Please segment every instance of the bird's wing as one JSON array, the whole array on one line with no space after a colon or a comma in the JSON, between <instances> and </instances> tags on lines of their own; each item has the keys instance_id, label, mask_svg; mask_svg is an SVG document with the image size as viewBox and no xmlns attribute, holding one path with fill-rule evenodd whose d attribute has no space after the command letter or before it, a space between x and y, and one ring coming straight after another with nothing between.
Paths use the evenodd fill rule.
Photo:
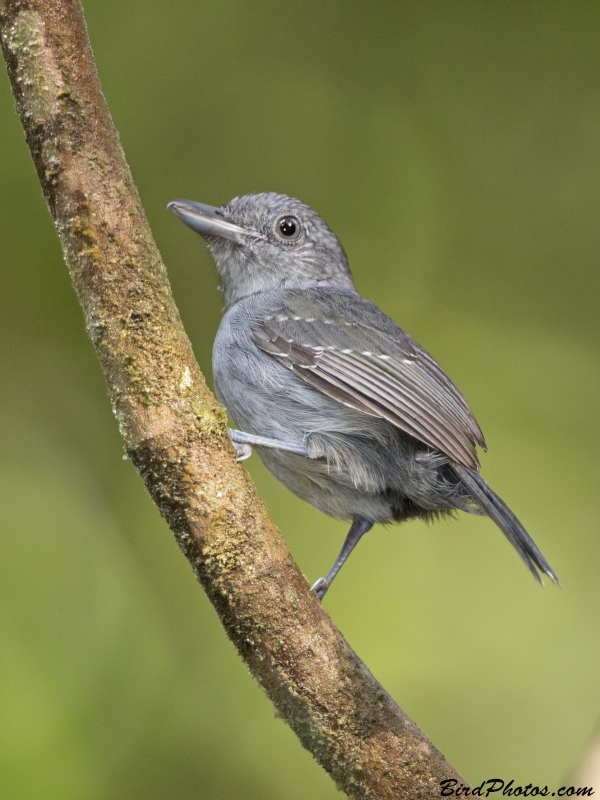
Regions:
<instances>
[{"instance_id":1,"label":"bird's wing","mask_svg":"<svg viewBox=\"0 0 600 800\"><path fill-rule=\"evenodd\" d=\"M475 469L479 466L475 444L486 447L482 432L461 393L433 358L372 304L358 296L305 291L290 293L281 307L253 327L254 340L258 347L275 358L309 384L338 401L367 414L385 419L423 443L444 453L457 464Z\"/></svg>"}]
</instances>

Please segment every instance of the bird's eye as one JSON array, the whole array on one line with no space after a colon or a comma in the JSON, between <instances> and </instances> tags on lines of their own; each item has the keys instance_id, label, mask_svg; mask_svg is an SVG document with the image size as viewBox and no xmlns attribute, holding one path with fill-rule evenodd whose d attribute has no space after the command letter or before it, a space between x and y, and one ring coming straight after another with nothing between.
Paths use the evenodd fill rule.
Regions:
<instances>
[{"instance_id":1,"label":"bird's eye","mask_svg":"<svg viewBox=\"0 0 600 800\"><path fill-rule=\"evenodd\" d=\"M289 216L279 218L276 225L276 229L279 236L288 241L294 240L298 238L300 233L300 223L295 217Z\"/></svg>"}]
</instances>

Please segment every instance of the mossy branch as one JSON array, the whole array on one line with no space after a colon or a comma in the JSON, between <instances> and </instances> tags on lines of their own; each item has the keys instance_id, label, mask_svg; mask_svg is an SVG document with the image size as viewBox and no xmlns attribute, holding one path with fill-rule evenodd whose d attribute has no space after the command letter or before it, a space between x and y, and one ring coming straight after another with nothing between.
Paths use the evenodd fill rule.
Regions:
<instances>
[{"instance_id":1,"label":"mossy branch","mask_svg":"<svg viewBox=\"0 0 600 800\"><path fill-rule=\"evenodd\" d=\"M350 798L439 798L441 780L461 778L386 693L346 643L310 590L242 467L236 463L226 428L226 415L210 393L196 363L171 293L169 284L101 90L78 0L0 0L0 37L17 109L85 316L86 325L105 374L114 411L128 452L219 616L228 635L282 717Z\"/></svg>"}]
</instances>

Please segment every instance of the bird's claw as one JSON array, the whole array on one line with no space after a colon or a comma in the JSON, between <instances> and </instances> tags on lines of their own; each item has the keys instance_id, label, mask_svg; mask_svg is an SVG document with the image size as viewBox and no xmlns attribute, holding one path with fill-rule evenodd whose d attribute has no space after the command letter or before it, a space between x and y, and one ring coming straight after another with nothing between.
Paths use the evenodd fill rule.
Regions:
<instances>
[{"instance_id":1,"label":"bird's claw","mask_svg":"<svg viewBox=\"0 0 600 800\"><path fill-rule=\"evenodd\" d=\"M322 600L329 586L327 581L324 577L320 577L312 586L310 591L315 593L320 600Z\"/></svg>"},{"instance_id":2,"label":"bird's claw","mask_svg":"<svg viewBox=\"0 0 600 800\"><path fill-rule=\"evenodd\" d=\"M238 455L236 461L240 462L249 458L252 454L252 449L249 444L233 442L236 451Z\"/></svg>"}]
</instances>

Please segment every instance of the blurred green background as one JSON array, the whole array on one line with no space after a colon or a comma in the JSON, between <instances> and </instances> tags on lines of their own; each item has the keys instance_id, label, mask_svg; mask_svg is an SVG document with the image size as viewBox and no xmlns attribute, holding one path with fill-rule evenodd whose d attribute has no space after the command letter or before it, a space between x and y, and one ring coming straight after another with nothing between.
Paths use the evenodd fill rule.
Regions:
<instances>
[{"instance_id":1,"label":"blurred green background","mask_svg":"<svg viewBox=\"0 0 600 800\"><path fill-rule=\"evenodd\" d=\"M537 587L501 533L488 520L462 515L456 522L375 529L363 542L326 599L326 609L371 670L457 768L473 783L495 777L557 788L569 776L599 719L599 397L600 5L589 2L304 2L153 0L87 0L85 12L103 86L201 366L210 375L210 353L222 306L215 275L203 242L164 209L177 196L218 205L243 192L274 190L299 197L316 209L338 234L348 253L358 287L432 352L464 391L487 437L490 453L483 456L483 474L521 517L562 580L564 589ZM0 78L0 369L0 797L13 799L262 799L339 798L333 784L280 721L223 634L218 620L122 450L105 388L16 117L7 79ZM293 497L252 459L246 463L304 573L312 581L329 567L346 530Z\"/></svg>"}]
</instances>

